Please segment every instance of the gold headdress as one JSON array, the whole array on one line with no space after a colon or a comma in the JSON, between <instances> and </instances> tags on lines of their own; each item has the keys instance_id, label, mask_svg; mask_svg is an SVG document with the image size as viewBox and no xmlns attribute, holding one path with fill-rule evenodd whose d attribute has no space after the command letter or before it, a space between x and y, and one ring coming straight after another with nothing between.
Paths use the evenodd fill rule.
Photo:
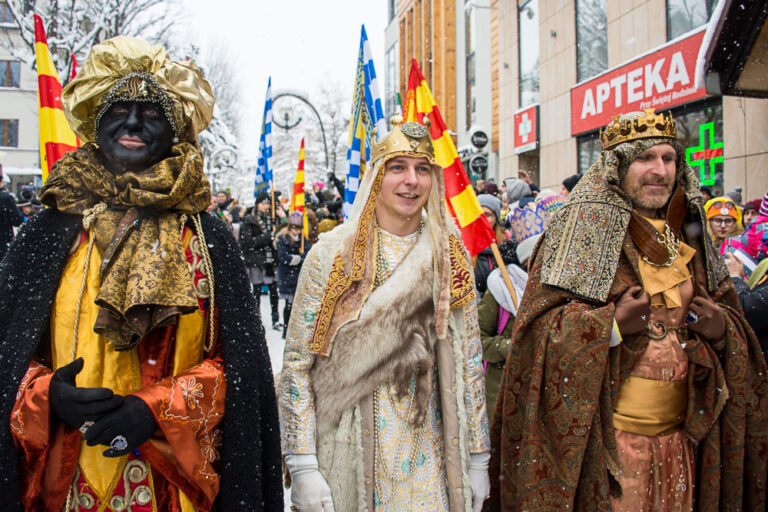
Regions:
<instances>
[{"instance_id":1,"label":"gold headdress","mask_svg":"<svg viewBox=\"0 0 768 512\"><path fill-rule=\"evenodd\" d=\"M212 118L214 102L211 88L195 64L190 61L182 62L172 61L164 49L141 40L124 36L118 36L93 47L85 63L75 79L63 89L62 98L65 115L70 125L80 139L95 143L100 119L113 103L119 101L146 101L160 104L177 137L184 141L195 141L198 133L205 129Z\"/></svg>"},{"instance_id":2,"label":"gold headdress","mask_svg":"<svg viewBox=\"0 0 768 512\"><path fill-rule=\"evenodd\" d=\"M424 125L413 122L403 122L402 116L396 115L391 118L392 130L380 143L375 143L371 153L371 161L373 165L382 157L392 158L396 156L409 156L428 159L431 165L438 165L434 155L434 149L429 130L430 124L429 120L425 116Z\"/></svg>"},{"instance_id":3,"label":"gold headdress","mask_svg":"<svg viewBox=\"0 0 768 512\"><path fill-rule=\"evenodd\" d=\"M642 112L619 115L614 116L612 120L600 134L602 149L609 150L624 142L650 138L669 138L676 139L676 125L672 115L655 114L654 109L650 108Z\"/></svg>"}]
</instances>

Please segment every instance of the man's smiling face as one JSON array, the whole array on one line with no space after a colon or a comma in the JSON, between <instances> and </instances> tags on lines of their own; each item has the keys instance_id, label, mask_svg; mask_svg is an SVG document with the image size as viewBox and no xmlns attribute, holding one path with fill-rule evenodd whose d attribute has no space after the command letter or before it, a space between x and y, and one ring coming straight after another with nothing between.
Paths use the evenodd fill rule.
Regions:
<instances>
[{"instance_id":1,"label":"man's smiling face","mask_svg":"<svg viewBox=\"0 0 768 512\"><path fill-rule=\"evenodd\" d=\"M167 156L173 143L173 130L160 105L156 103L121 101L113 104L100 119L97 143L109 169L114 174L130 171L141 171L150 167Z\"/></svg>"}]
</instances>

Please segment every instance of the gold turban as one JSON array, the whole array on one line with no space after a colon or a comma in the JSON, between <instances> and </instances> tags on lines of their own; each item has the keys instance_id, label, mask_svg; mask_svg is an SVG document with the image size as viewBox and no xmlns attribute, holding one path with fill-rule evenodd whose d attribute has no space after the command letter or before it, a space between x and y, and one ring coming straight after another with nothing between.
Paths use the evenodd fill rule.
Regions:
<instances>
[{"instance_id":1,"label":"gold turban","mask_svg":"<svg viewBox=\"0 0 768 512\"><path fill-rule=\"evenodd\" d=\"M85 63L75 79L63 89L62 101L67 121L81 140L95 142L98 128L98 120L113 102L122 100L155 101L161 104L176 136L183 141L194 142L198 134L208 126L213 114L214 100L211 87L193 61L172 61L163 47L152 45L142 40L124 36L117 36L93 47ZM132 84L130 78L137 77Z\"/></svg>"}]
</instances>

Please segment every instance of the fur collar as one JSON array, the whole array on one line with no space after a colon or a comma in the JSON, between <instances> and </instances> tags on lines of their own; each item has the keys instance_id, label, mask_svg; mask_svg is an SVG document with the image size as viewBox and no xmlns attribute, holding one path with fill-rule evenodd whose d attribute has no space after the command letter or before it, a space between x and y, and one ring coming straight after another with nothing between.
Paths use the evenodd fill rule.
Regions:
<instances>
[{"instance_id":1,"label":"fur collar","mask_svg":"<svg viewBox=\"0 0 768 512\"><path fill-rule=\"evenodd\" d=\"M315 398L318 435L336 427L343 412L371 393L384 382L391 381L400 396L407 393L410 380L418 369L412 419L416 425L423 421L430 392L434 362L434 349L437 338L434 326L433 274L432 251L429 236L421 236L415 246L396 268L388 280L373 291L362 308L358 319L347 324L339 330L334 348L329 357L316 357L311 379Z\"/></svg>"}]
</instances>

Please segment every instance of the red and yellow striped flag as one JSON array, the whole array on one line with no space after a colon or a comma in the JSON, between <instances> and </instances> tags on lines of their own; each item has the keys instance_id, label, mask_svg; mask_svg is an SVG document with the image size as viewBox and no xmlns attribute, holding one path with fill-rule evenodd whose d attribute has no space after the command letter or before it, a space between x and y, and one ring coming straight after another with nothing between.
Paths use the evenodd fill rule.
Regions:
<instances>
[{"instance_id":1,"label":"red and yellow striped flag","mask_svg":"<svg viewBox=\"0 0 768 512\"><path fill-rule=\"evenodd\" d=\"M63 157L66 152L74 150L80 145L75 135L69 126L64 115L61 99L62 93L62 86L48 47L47 40L41 17L34 14L36 60L38 74L39 120L41 164L43 182L45 182L51 169L56 161Z\"/></svg>"},{"instance_id":2,"label":"red and yellow striped flag","mask_svg":"<svg viewBox=\"0 0 768 512\"><path fill-rule=\"evenodd\" d=\"M482 210L470 181L461 161L452 139L442 118L429 88L416 60L412 59L403 115L404 121L423 123L423 119L426 114L431 122L430 131L434 146L436 160L444 169L445 192L448 208L460 229L463 241L472 258L496 241L494 233Z\"/></svg>"},{"instance_id":3,"label":"red and yellow striped flag","mask_svg":"<svg viewBox=\"0 0 768 512\"><path fill-rule=\"evenodd\" d=\"M289 213L297 212L301 212L303 216L303 233L306 238L309 234L307 217L305 211L305 178L304 174L305 150L304 140L302 137L299 156L299 160L297 173L292 192L291 201L289 209Z\"/></svg>"}]
</instances>

